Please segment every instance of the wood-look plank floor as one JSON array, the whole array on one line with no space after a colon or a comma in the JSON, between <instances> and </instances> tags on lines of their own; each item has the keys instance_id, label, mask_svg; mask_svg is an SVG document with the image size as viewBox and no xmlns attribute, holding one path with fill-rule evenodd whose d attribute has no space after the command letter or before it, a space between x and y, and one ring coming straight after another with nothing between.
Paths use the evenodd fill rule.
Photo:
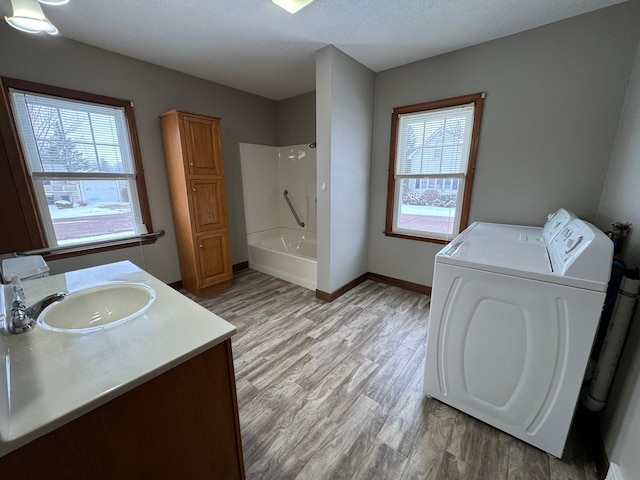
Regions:
<instances>
[{"instance_id":1,"label":"wood-look plank floor","mask_svg":"<svg viewBox=\"0 0 640 480\"><path fill-rule=\"evenodd\" d=\"M246 473L249 480L325 479L384 480L432 479L439 480L596 480L596 470L580 435L572 433L564 458L560 460L424 395L422 389L429 297L368 280L331 303L316 300L314 292L252 270L245 270L235 275L232 288L200 299L191 298L236 326L239 332L232 338Z\"/></svg>"}]
</instances>

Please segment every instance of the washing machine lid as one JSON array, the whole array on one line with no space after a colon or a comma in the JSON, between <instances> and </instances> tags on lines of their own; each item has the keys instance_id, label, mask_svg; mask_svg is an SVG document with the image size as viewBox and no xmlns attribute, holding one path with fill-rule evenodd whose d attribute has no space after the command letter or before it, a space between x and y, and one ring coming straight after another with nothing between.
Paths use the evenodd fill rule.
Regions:
<instances>
[{"instance_id":1,"label":"washing machine lid","mask_svg":"<svg viewBox=\"0 0 640 480\"><path fill-rule=\"evenodd\" d=\"M460 236L438 254L439 260L444 263L458 264L468 266L473 265L480 268L498 273L511 273L515 270L522 271L522 275L533 272L552 274L553 270L546 246L539 243L525 243L517 241L495 238L485 238L477 236Z\"/></svg>"},{"instance_id":2,"label":"washing machine lid","mask_svg":"<svg viewBox=\"0 0 640 480\"><path fill-rule=\"evenodd\" d=\"M475 236L483 238L492 238L530 243L536 243L540 244L544 243L543 231L542 227L524 226L483 222L475 222L464 231L470 236Z\"/></svg>"},{"instance_id":3,"label":"washing machine lid","mask_svg":"<svg viewBox=\"0 0 640 480\"><path fill-rule=\"evenodd\" d=\"M549 245L542 243L533 243L472 235L467 232L461 234L436 255L436 264L443 263L508 275L599 291L606 291L613 253L613 244L602 232L586 222L575 218L557 234Z\"/></svg>"},{"instance_id":4,"label":"washing machine lid","mask_svg":"<svg viewBox=\"0 0 640 480\"><path fill-rule=\"evenodd\" d=\"M492 223L488 222L475 222L464 231L470 236L477 236L487 238L493 238L539 244L549 244L556 235L577 216L563 208L561 208L547 216L547 220L543 227Z\"/></svg>"}]
</instances>

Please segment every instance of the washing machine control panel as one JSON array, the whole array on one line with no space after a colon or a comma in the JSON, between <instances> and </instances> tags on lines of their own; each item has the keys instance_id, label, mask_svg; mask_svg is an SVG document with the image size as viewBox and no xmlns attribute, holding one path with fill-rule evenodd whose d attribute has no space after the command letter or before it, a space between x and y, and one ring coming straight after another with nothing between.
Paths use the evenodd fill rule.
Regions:
<instances>
[{"instance_id":1,"label":"washing machine control panel","mask_svg":"<svg viewBox=\"0 0 640 480\"><path fill-rule=\"evenodd\" d=\"M574 221L565 227L552 241L551 245L557 258L560 262L565 271L571 263L583 253L593 239L594 234L587 226L584 222L578 221Z\"/></svg>"},{"instance_id":2,"label":"washing machine control panel","mask_svg":"<svg viewBox=\"0 0 640 480\"><path fill-rule=\"evenodd\" d=\"M612 243L603 232L587 222L575 218L556 235L548 246L553 268L557 274L607 282L609 274L612 255Z\"/></svg>"},{"instance_id":3,"label":"washing machine control panel","mask_svg":"<svg viewBox=\"0 0 640 480\"><path fill-rule=\"evenodd\" d=\"M560 231L569 223L577 217L574 214L562 208L560 208L555 212L548 215L547 220L543 228L543 236L544 240L547 244L551 242Z\"/></svg>"}]
</instances>

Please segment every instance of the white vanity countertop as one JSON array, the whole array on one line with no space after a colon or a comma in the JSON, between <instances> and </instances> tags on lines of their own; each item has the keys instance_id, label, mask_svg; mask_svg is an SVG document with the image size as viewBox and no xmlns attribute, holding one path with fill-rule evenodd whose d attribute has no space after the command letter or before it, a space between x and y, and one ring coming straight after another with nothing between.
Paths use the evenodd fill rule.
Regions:
<instances>
[{"instance_id":1,"label":"white vanity countertop","mask_svg":"<svg viewBox=\"0 0 640 480\"><path fill-rule=\"evenodd\" d=\"M235 327L129 262L125 261L27 281L24 284L28 305L54 292L71 292L112 281L144 283L156 291L155 301L145 313L120 324L85 334L49 331L38 325L32 331L17 335L0 336L0 457L76 418L229 338L236 332Z\"/></svg>"}]
</instances>

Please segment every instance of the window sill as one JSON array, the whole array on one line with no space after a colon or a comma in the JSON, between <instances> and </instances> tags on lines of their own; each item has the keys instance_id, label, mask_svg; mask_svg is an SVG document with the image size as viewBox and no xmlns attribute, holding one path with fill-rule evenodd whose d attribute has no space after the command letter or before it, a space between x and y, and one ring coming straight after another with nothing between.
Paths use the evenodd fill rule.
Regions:
<instances>
[{"instance_id":1,"label":"window sill","mask_svg":"<svg viewBox=\"0 0 640 480\"><path fill-rule=\"evenodd\" d=\"M46 248L21 252L17 255L34 255L38 254L43 255L44 259L48 261L103 252L132 247L146 245L154 243L166 233L162 230L137 237L131 237L103 242L99 242L83 245L71 245L67 247L58 247Z\"/></svg>"},{"instance_id":2,"label":"window sill","mask_svg":"<svg viewBox=\"0 0 640 480\"><path fill-rule=\"evenodd\" d=\"M405 239L438 244L445 245L451 242L450 240L431 238L417 235L413 235L404 233L399 233L391 231L383 231L384 235L386 236Z\"/></svg>"}]
</instances>

